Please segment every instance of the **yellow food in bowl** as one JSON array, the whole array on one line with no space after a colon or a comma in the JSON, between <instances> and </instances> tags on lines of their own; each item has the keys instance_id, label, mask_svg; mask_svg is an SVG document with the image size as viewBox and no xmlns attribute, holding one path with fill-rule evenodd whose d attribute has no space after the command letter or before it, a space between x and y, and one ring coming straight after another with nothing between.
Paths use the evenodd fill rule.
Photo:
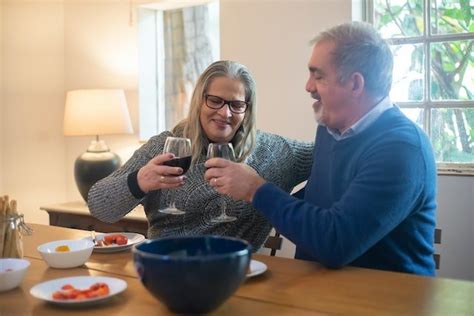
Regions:
<instances>
[{"instance_id":1,"label":"yellow food in bowl","mask_svg":"<svg viewBox=\"0 0 474 316\"><path fill-rule=\"evenodd\" d=\"M57 246L55 249L56 252L69 252L70 250L69 246L65 245L59 245L61 246Z\"/></svg>"}]
</instances>

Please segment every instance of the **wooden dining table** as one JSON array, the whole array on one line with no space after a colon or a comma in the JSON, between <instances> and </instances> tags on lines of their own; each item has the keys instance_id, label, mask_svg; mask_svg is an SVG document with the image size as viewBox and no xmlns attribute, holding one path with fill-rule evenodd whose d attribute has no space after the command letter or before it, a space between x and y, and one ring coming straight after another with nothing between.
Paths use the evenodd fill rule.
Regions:
<instances>
[{"instance_id":1,"label":"wooden dining table","mask_svg":"<svg viewBox=\"0 0 474 316\"><path fill-rule=\"evenodd\" d=\"M214 315L461 315L474 315L474 282L411 275L407 274L351 267L335 270L328 269L316 263L299 260L254 254L253 259L263 262L268 266L268 270L261 275L247 279L229 299L211 314ZM40 244L55 240L83 238L89 236L91 232L44 225L30 224L34 231L33 235L24 237L24 256L31 264L20 287L0 294L0 315L131 315L172 315L165 305L151 295L141 283L135 271L131 251L112 253L93 253L87 262L81 267L69 269L54 269L47 266L36 249ZM30 295L29 290L37 284L53 279L72 276L106 276L119 278L127 282L128 286L124 292L100 304L84 308L65 308L44 302Z\"/></svg>"}]
</instances>

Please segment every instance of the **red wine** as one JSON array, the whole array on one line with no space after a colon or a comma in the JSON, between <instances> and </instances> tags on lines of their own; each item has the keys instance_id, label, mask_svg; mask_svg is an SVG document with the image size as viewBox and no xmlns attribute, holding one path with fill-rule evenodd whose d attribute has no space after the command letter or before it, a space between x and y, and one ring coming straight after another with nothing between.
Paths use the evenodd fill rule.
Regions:
<instances>
[{"instance_id":1,"label":"red wine","mask_svg":"<svg viewBox=\"0 0 474 316\"><path fill-rule=\"evenodd\" d=\"M162 163L165 165L173 167L181 167L183 170L183 174L186 173L189 168L191 164L191 156L185 156L187 157L175 158L168 161Z\"/></svg>"}]
</instances>

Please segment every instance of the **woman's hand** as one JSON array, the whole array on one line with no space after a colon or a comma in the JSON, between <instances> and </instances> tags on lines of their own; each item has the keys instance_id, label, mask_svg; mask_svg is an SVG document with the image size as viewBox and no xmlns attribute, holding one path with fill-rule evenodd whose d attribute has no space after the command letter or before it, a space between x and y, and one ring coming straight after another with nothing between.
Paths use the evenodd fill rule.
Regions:
<instances>
[{"instance_id":1,"label":"woman's hand","mask_svg":"<svg viewBox=\"0 0 474 316\"><path fill-rule=\"evenodd\" d=\"M138 184L141 190L146 193L154 190L176 188L184 184L186 177L182 174L183 170L179 167L172 167L163 165L163 162L173 159L175 155L167 153L165 154L158 155L152 159L138 171L137 178Z\"/></svg>"}]
</instances>

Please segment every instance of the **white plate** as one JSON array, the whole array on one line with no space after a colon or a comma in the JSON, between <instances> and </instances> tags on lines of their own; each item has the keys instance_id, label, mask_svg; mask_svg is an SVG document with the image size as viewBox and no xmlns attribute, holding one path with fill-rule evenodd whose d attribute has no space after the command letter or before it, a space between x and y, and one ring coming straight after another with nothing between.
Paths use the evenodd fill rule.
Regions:
<instances>
[{"instance_id":1,"label":"white plate","mask_svg":"<svg viewBox=\"0 0 474 316\"><path fill-rule=\"evenodd\" d=\"M123 251L129 249L134 245L139 243L145 240L145 237L142 235L137 233L121 232L116 232L112 233L108 233L106 234L98 233L96 235L96 240L102 240L106 235L110 235L119 234L127 236L129 242L125 245L115 245L105 246L99 247L101 246L95 246L94 249L95 252L107 253ZM92 237L86 237L86 239L92 240Z\"/></svg>"},{"instance_id":2,"label":"white plate","mask_svg":"<svg viewBox=\"0 0 474 316\"><path fill-rule=\"evenodd\" d=\"M250 272L245 276L248 278L253 277L259 275L263 273L267 270L267 266L265 263L255 260L252 259L250 263Z\"/></svg>"},{"instance_id":3,"label":"white plate","mask_svg":"<svg viewBox=\"0 0 474 316\"><path fill-rule=\"evenodd\" d=\"M124 291L127 287L127 283L123 280L116 278L108 277L79 276L75 277L60 278L40 283L31 288L30 293L33 296L44 301L58 305L65 306L82 306L93 305L108 299ZM106 283L109 287L110 291L108 295L100 297L77 301L71 300L56 300L52 298L52 294L56 291L61 290L62 286L69 284L79 289L86 289L98 282Z\"/></svg>"}]
</instances>

